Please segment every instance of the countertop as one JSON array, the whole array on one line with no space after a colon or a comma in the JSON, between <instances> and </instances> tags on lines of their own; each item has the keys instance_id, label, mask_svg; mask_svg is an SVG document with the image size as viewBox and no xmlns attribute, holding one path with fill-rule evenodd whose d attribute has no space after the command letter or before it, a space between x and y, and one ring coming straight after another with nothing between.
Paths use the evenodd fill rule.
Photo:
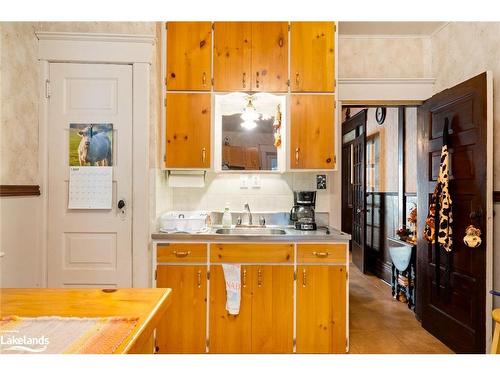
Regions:
<instances>
[{"instance_id":1,"label":"countertop","mask_svg":"<svg viewBox=\"0 0 500 375\"><path fill-rule=\"evenodd\" d=\"M122 289L110 290L106 292L101 289L45 289L41 288L31 289L11 289L5 288L0 290L0 298L1 302L0 316L14 315L24 317L54 316L71 317L131 317L139 318L138 322L126 338L113 353L137 353L143 350L171 301L170 297L171 289L162 288L132 289Z\"/></svg>"},{"instance_id":2,"label":"countertop","mask_svg":"<svg viewBox=\"0 0 500 375\"><path fill-rule=\"evenodd\" d=\"M166 241L182 241L213 242L346 242L352 239L350 235L333 228L328 228L330 232L328 235L324 227L315 231L300 231L291 226L281 227L283 226L267 226L267 228L285 229L286 234L217 234L216 231L221 226L209 227L208 232L198 233L185 233L187 232L168 233L156 232L152 234L152 239L157 242Z\"/></svg>"}]
</instances>

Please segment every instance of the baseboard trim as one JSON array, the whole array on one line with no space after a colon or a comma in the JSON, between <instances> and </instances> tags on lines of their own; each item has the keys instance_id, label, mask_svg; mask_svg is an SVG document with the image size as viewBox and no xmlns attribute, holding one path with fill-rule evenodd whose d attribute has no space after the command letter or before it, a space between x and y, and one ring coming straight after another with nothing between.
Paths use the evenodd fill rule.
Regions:
<instances>
[{"instance_id":1,"label":"baseboard trim","mask_svg":"<svg viewBox=\"0 0 500 375\"><path fill-rule=\"evenodd\" d=\"M25 196L40 196L40 185L0 185L0 197Z\"/></svg>"}]
</instances>

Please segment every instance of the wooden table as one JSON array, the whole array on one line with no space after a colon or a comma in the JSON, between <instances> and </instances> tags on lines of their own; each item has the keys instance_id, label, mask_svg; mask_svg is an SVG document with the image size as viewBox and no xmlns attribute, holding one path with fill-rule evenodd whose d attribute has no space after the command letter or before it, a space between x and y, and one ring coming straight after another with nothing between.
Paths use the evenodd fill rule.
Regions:
<instances>
[{"instance_id":1,"label":"wooden table","mask_svg":"<svg viewBox=\"0 0 500 375\"><path fill-rule=\"evenodd\" d=\"M128 317L140 318L131 332L114 353L120 354L125 353L152 353L153 347L151 339L154 330L165 313L170 302L171 289L163 288L131 289L33 289L0 289L0 317L15 315L23 317L53 316L72 317Z\"/></svg>"},{"instance_id":2,"label":"wooden table","mask_svg":"<svg viewBox=\"0 0 500 375\"><path fill-rule=\"evenodd\" d=\"M492 343L491 352L491 354L500 354L500 308L493 310L492 315L493 318L495 322L494 335Z\"/></svg>"}]
</instances>

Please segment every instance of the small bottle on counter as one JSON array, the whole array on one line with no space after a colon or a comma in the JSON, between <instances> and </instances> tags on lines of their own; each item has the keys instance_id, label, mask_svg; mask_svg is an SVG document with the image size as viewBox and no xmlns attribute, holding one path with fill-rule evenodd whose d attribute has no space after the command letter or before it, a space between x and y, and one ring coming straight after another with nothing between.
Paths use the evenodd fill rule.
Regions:
<instances>
[{"instance_id":1,"label":"small bottle on counter","mask_svg":"<svg viewBox=\"0 0 500 375\"><path fill-rule=\"evenodd\" d=\"M229 204L230 203L226 202L222 219L222 226L225 228L231 228L232 222L232 218L231 214L229 210Z\"/></svg>"}]
</instances>

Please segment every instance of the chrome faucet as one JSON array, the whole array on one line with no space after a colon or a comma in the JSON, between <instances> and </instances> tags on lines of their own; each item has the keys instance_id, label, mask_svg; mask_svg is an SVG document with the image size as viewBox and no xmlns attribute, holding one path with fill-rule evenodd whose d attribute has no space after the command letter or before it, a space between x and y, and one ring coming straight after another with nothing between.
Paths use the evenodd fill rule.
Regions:
<instances>
[{"instance_id":1,"label":"chrome faucet","mask_svg":"<svg viewBox=\"0 0 500 375\"><path fill-rule=\"evenodd\" d=\"M244 207L244 211L248 213L248 225L252 225L252 216L250 208L248 203L245 203Z\"/></svg>"}]
</instances>

